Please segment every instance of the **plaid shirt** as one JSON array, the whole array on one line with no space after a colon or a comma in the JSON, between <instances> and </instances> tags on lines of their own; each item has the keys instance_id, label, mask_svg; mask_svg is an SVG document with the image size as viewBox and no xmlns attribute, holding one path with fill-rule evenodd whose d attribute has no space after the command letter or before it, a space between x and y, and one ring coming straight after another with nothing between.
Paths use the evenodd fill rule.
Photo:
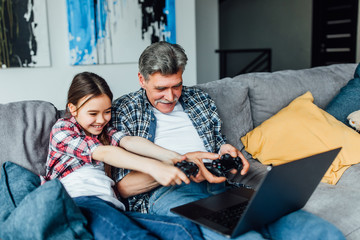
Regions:
<instances>
[{"instance_id":1,"label":"plaid shirt","mask_svg":"<svg viewBox=\"0 0 360 240\"><path fill-rule=\"evenodd\" d=\"M201 90L196 88L183 86L182 94L179 100L184 110L189 117L203 142L205 147L208 152L219 152L221 145L225 144L225 138L221 133L221 121L216 108L214 101L210 98L208 94ZM112 123L118 130L123 132L127 135L143 137L153 142L155 138L156 124L156 119L152 109L152 104L148 101L145 90L141 89L137 91L121 97L113 102ZM149 193L144 193L128 198L130 210L148 213L148 207ZM126 169L115 169L113 176L116 182L121 180L131 171Z\"/></svg>"},{"instance_id":2,"label":"plaid shirt","mask_svg":"<svg viewBox=\"0 0 360 240\"><path fill-rule=\"evenodd\" d=\"M46 181L57 178L60 179L86 164L99 164L97 160L92 160L91 155L94 150L100 145L102 145L96 136L87 136L83 129L76 121L74 117L68 118L61 118L55 123L50 134L49 152L46 167L46 174L43 179ZM117 146L120 141L125 135L121 132L115 131L117 130L108 126L107 132L111 140L111 145Z\"/></svg>"}]
</instances>

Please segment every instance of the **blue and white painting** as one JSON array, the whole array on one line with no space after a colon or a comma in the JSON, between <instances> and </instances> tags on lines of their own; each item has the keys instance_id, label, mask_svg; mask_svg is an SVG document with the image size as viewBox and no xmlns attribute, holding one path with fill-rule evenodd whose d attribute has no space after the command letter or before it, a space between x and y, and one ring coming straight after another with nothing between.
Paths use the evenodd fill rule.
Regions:
<instances>
[{"instance_id":1,"label":"blue and white painting","mask_svg":"<svg viewBox=\"0 0 360 240\"><path fill-rule=\"evenodd\" d=\"M70 62L72 65L101 64L136 62L142 51L153 42L164 41L175 43L176 39L175 12L175 0L102 0L67 0L68 29L69 33Z\"/></svg>"}]
</instances>

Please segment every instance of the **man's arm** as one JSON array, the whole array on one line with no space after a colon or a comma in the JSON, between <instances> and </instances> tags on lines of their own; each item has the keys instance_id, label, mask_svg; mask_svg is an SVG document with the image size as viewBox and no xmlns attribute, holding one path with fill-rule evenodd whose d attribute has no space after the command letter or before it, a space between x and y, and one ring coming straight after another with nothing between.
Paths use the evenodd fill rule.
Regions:
<instances>
[{"instance_id":1,"label":"man's arm","mask_svg":"<svg viewBox=\"0 0 360 240\"><path fill-rule=\"evenodd\" d=\"M126 198L137 195L139 194L148 192L157 187L161 185L153 178L149 175L142 172L132 171L130 173L125 176L122 180L116 183L116 187L121 196L121 197Z\"/></svg>"}]
</instances>

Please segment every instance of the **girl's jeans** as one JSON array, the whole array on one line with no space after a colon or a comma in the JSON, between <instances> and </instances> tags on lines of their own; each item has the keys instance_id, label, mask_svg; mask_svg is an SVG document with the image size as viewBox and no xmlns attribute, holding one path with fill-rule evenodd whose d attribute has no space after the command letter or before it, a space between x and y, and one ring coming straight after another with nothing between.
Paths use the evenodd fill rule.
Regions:
<instances>
[{"instance_id":1,"label":"girl's jeans","mask_svg":"<svg viewBox=\"0 0 360 240\"><path fill-rule=\"evenodd\" d=\"M197 240L203 239L197 226L189 221L179 217L154 215L135 212L123 212L115 208L112 204L93 196L88 196L86 197L81 197L73 198L75 202L80 208L82 212L88 221L88 229L93 235L95 239L103 240L120 239L145 239L149 240L156 239L181 240L188 240L192 239Z\"/></svg>"},{"instance_id":2,"label":"girl's jeans","mask_svg":"<svg viewBox=\"0 0 360 240\"><path fill-rule=\"evenodd\" d=\"M250 231L234 239L275 239L279 240L298 239L309 239L313 240L322 239L333 239L331 240L345 239L342 233L334 226L330 223L312 214L301 210L299 210L288 215L284 216L275 222L264 227L258 231ZM226 190L225 185L223 184L211 184L204 181L200 183L191 182L189 185L183 184L178 186L164 187L160 187L152 192L149 202L149 212L152 214L175 216L170 211L171 208L197 200L201 199ZM201 230L205 239L212 239L214 240L229 239L204 227L200 227Z\"/></svg>"}]
</instances>

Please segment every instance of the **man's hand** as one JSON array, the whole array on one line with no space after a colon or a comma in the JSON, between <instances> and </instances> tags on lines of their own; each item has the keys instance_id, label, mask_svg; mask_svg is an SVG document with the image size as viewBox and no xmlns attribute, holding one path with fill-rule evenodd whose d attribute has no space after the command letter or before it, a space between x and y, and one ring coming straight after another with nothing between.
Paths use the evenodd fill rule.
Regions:
<instances>
[{"instance_id":1,"label":"man's hand","mask_svg":"<svg viewBox=\"0 0 360 240\"><path fill-rule=\"evenodd\" d=\"M193 162L199 167L199 172L196 177L191 176L191 180L198 183L203 181L206 180L211 183L220 183L225 181L227 179L224 177L217 177L210 173L203 163L202 159L207 159L214 160L220 158L219 154L212 153L208 152L203 152L197 151L199 152L194 152L186 153L185 156L186 156L188 161Z\"/></svg>"},{"instance_id":2,"label":"man's hand","mask_svg":"<svg viewBox=\"0 0 360 240\"><path fill-rule=\"evenodd\" d=\"M245 175L248 171L250 166L248 161L247 160L239 150L233 146L229 144L225 144L221 146L220 150L220 154L223 155L227 153L231 155L234 158L238 156L239 156L242 162L243 166L243 167L240 174L243 175ZM237 173L232 171L231 171L231 173Z\"/></svg>"}]
</instances>

